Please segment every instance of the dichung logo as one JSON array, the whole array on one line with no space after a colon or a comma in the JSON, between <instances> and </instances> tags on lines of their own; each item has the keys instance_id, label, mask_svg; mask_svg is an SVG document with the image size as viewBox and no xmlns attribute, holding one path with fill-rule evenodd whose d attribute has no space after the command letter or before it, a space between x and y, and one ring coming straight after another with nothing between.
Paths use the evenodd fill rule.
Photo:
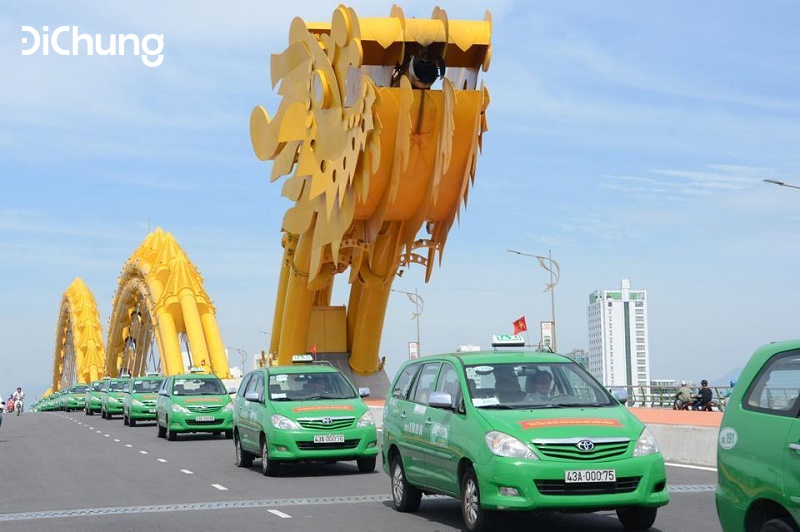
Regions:
<instances>
[{"instance_id":1,"label":"dichung logo","mask_svg":"<svg viewBox=\"0 0 800 532\"><path fill-rule=\"evenodd\" d=\"M60 26L50 31L49 26L43 26L41 30L30 26L22 26L23 35L21 41L23 48L21 52L23 56L33 55L39 52L44 55L78 56L82 55L93 56L118 56L130 55L139 56L145 66L153 68L161 65L164 58L164 34L148 34L143 37L135 34L95 34L81 33L78 26Z\"/></svg>"}]
</instances>

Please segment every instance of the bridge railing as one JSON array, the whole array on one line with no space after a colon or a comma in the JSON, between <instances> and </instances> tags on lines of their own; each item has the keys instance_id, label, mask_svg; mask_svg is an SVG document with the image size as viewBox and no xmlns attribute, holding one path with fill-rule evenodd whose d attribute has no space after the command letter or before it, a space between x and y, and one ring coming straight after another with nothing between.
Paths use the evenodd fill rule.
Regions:
<instances>
[{"instance_id":1,"label":"bridge railing","mask_svg":"<svg viewBox=\"0 0 800 532\"><path fill-rule=\"evenodd\" d=\"M674 401L679 389L677 386L606 386L617 399L629 406L637 407L660 408L672 408ZM720 411L724 410L725 404L730 394L732 388L728 386L711 386L714 401L716 401ZM697 393L697 389L693 388L693 395Z\"/></svg>"}]
</instances>

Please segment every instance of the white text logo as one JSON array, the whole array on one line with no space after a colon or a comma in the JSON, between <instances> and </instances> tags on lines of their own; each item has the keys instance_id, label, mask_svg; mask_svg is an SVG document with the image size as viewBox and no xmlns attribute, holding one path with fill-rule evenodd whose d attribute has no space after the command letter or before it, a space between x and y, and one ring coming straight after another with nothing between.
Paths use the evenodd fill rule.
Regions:
<instances>
[{"instance_id":1,"label":"white text logo","mask_svg":"<svg viewBox=\"0 0 800 532\"><path fill-rule=\"evenodd\" d=\"M50 32L48 26L43 26L41 32L30 26L22 26L22 31L30 36L22 36L21 43L29 47L21 52L23 56L36 54L41 49L42 55L50 55L51 49L54 54L65 56L87 55L91 56L96 54L102 56L131 55L140 56L144 64L149 67L158 67L163 61L164 38L163 34L149 34L141 38L135 34L111 34L107 35L97 34L93 35L80 33L78 26L60 26Z\"/></svg>"}]
</instances>

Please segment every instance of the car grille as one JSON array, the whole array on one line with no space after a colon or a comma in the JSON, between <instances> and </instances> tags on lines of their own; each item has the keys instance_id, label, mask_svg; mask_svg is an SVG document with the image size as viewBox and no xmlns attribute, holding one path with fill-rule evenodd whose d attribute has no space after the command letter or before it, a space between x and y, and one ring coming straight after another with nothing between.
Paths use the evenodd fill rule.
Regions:
<instances>
[{"instance_id":1,"label":"car grille","mask_svg":"<svg viewBox=\"0 0 800 532\"><path fill-rule=\"evenodd\" d=\"M330 417L326 418L322 417L320 418L300 418L296 420L303 428L328 431L329 430L337 430L347 428L352 426L355 420L355 417Z\"/></svg>"},{"instance_id":2,"label":"car grille","mask_svg":"<svg viewBox=\"0 0 800 532\"><path fill-rule=\"evenodd\" d=\"M156 405L156 400L143 400L141 401L144 406L151 407L155 407Z\"/></svg>"},{"instance_id":3,"label":"car grille","mask_svg":"<svg viewBox=\"0 0 800 532\"><path fill-rule=\"evenodd\" d=\"M187 425L194 425L199 426L210 425L214 425L222 423L222 420L214 419L208 421L188 420L185 421Z\"/></svg>"},{"instance_id":4,"label":"car grille","mask_svg":"<svg viewBox=\"0 0 800 532\"><path fill-rule=\"evenodd\" d=\"M201 413L211 413L220 411L222 407L219 405L198 405L194 406L190 405L186 405L186 406L190 412Z\"/></svg>"},{"instance_id":5,"label":"car grille","mask_svg":"<svg viewBox=\"0 0 800 532\"><path fill-rule=\"evenodd\" d=\"M350 439L343 442L331 443L300 442L296 442L299 449L309 451L317 450L354 449L359 445L360 439Z\"/></svg>"},{"instance_id":6,"label":"car grille","mask_svg":"<svg viewBox=\"0 0 800 532\"><path fill-rule=\"evenodd\" d=\"M593 495L610 494L629 493L635 491L642 477L620 477L614 482L580 483L567 483L562 480L536 480L535 484L540 493L544 495Z\"/></svg>"},{"instance_id":7,"label":"car grille","mask_svg":"<svg viewBox=\"0 0 800 532\"><path fill-rule=\"evenodd\" d=\"M560 459L583 461L593 460L594 461L608 459L620 456L626 453L630 444L630 438L608 438L602 439L577 438L573 439L551 440L533 440L532 442L543 456ZM591 441L594 447L590 450L583 450L578 447L580 441Z\"/></svg>"}]
</instances>

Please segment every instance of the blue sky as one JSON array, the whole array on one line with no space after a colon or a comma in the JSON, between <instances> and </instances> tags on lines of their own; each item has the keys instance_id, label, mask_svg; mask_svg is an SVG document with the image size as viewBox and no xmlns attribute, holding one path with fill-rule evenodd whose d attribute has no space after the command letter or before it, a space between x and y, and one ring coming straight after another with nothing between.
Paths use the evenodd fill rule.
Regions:
<instances>
[{"instance_id":1,"label":"blue sky","mask_svg":"<svg viewBox=\"0 0 800 532\"><path fill-rule=\"evenodd\" d=\"M757 345L797 336L798 320L793 299L800 291L800 249L797 245L800 191L762 183L766 177L800 184L800 65L795 23L800 9L797 3L574 1L549 2L460 0L440 3L451 19L482 19L486 7L493 11L493 63L483 78L492 96L483 153L467 209L450 234L443 262L426 286L422 269L411 269L393 287L419 293L426 303L420 322L423 355L450 350L463 343L488 347L492 333L510 332L513 320L524 315L532 329L551 315L546 273L533 260L506 253L507 248L554 257L562 268L555 294L559 350L588 347L586 309L592 290L619 287L622 277L648 292L652 378L714 379L744 364ZM280 256L280 221L289 204L250 148L248 123L251 107L261 103L273 114L280 101L270 87L269 54L284 50L292 17L328 22L337 2L167 2L32 1L5 3L0 18L0 293L5 304L0 309L0 395L21 384L39 392L51 381L55 327L62 295L76 276L82 277L96 297L105 331L120 269L152 226L170 231L205 277L205 288L214 301L225 345L256 353L265 347L271 325ZM85 33L164 34L164 62L148 69L138 57L21 56L22 25L77 26ZM381 350L392 376L415 336L414 307L403 294L394 294L388 308ZM361 16L388 16L391 4L364 0L348 3ZM401 4L407 16L429 17L434 3L411 1ZM338 280L333 304L346 304L347 280Z\"/></svg>"}]
</instances>

